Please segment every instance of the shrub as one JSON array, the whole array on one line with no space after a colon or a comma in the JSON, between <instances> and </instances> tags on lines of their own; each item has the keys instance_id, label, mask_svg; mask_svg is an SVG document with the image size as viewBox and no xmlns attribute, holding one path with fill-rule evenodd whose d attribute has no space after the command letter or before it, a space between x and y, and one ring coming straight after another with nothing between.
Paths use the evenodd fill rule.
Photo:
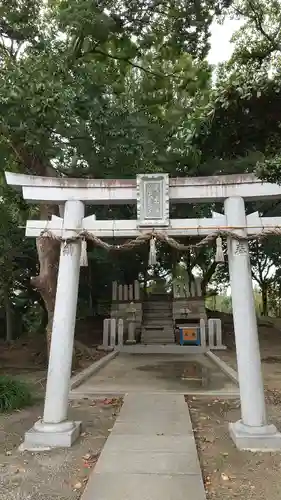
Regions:
<instances>
[{"instance_id":1,"label":"shrub","mask_svg":"<svg viewBox=\"0 0 281 500\"><path fill-rule=\"evenodd\" d=\"M31 404L32 398L29 388L23 383L7 376L0 376L0 413L2 412L9 411L22 408Z\"/></svg>"}]
</instances>

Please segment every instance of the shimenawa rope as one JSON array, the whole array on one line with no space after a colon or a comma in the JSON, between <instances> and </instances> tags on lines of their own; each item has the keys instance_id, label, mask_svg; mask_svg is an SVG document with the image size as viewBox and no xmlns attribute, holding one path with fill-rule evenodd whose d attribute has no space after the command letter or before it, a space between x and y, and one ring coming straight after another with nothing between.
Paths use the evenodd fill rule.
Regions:
<instances>
[{"instance_id":1,"label":"shimenawa rope","mask_svg":"<svg viewBox=\"0 0 281 500\"><path fill-rule=\"evenodd\" d=\"M149 241L150 243L149 263L152 267L157 262L156 241L164 242L179 251L185 251L191 249L197 249L208 245L216 239L216 262L224 262L224 256L222 244L222 238L230 237L239 241L251 241L256 239L261 240L270 235L281 236L281 227L274 227L272 228L266 228L261 232L250 235L240 235L233 231L229 230L218 230L211 233L196 243L186 245L178 242L173 238L169 236L164 232L155 230L141 234L134 239L127 240L125 243L117 245L108 243L102 240L93 234L85 230L77 232L77 235L66 239L56 235L50 230L46 229L41 232L41 237L48 237L57 241L64 242L66 246L70 243L74 242L80 239L82 240L81 265L87 265L87 240L91 241L96 245L108 251L115 251L130 250L140 246Z\"/></svg>"}]
</instances>

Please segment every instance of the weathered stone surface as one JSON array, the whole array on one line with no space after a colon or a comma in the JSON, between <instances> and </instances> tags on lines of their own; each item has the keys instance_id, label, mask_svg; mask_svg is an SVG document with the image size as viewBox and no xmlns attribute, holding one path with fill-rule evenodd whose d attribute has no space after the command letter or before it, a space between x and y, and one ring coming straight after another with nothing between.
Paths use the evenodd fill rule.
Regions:
<instances>
[{"instance_id":1,"label":"weathered stone surface","mask_svg":"<svg viewBox=\"0 0 281 500\"><path fill-rule=\"evenodd\" d=\"M241 421L237 421L239 422L229 424L230 435L238 449L243 450L266 452L277 451L281 450L281 433L277 431L276 427L273 425L268 425L261 427L257 428L253 428L243 425Z\"/></svg>"},{"instance_id":2,"label":"weathered stone surface","mask_svg":"<svg viewBox=\"0 0 281 500\"><path fill-rule=\"evenodd\" d=\"M68 448L72 446L72 445L79 436L81 431L81 422L74 422L74 427L70 430L66 432L55 431L53 432L47 432L39 431L33 428L25 433L24 442L20 446L20 451L35 451L35 450L39 451L48 450L54 448Z\"/></svg>"},{"instance_id":3,"label":"weathered stone surface","mask_svg":"<svg viewBox=\"0 0 281 500\"><path fill-rule=\"evenodd\" d=\"M147 474L149 470L150 474L166 474L170 475L177 474L201 474L197 457L197 453L192 446L191 453L186 453L158 452L149 450L145 451L132 451L134 450L112 453L107 450L101 457L96 466L96 473L118 473L143 474Z\"/></svg>"},{"instance_id":4,"label":"weathered stone surface","mask_svg":"<svg viewBox=\"0 0 281 500\"><path fill-rule=\"evenodd\" d=\"M189 498L193 500L206 500L202 479L196 475L178 475L148 474L126 474L114 473L96 474L94 473L91 478L83 495L81 500L186 500Z\"/></svg>"},{"instance_id":5,"label":"weathered stone surface","mask_svg":"<svg viewBox=\"0 0 281 500\"><path fill-rule=\"evenodd\" d=\"M197 500L206 500L199 462L188 409L183 396L162 394L144 394L140 396L129 393L125 398L124 404L110 436L107 441L94 471L82 496L82 500L184 500L188 497Z\"/></svg>"},{"instance_id":6,"label":"weathered stone surface","mask_svg":"<svg viewBox=\"0 0 281 500\"><path fill-rule=\"evenodd\" d=\"M180 453L181 454L186 453L196 449L193 435L187 436L177 435L172 438L168 435L145 436L143 435L127 435L111 434L110 440L107 441L104 449L113 453L131 450L134 451L146 452L150 451L151 453L158 452Z\"/></svg>"}]
</instances>

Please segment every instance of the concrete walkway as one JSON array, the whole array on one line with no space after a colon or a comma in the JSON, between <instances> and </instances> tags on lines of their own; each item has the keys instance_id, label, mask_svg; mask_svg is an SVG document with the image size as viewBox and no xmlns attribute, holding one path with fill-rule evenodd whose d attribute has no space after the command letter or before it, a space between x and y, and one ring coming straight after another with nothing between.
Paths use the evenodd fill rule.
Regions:
<instances>
[{"instance_id":1,"label":"concrete walkway","mask_svg":"<svg viewBox=\"0 0 281 500\"><path fill-rule=\"evenodd\" d=\"M195 355L187 354L183 355L177 354L134 354L119 353L119 355L113 359L97 373L89 377L80 385L71 391L70 397L74 399L87 397L94 398L98 395L110 397L123 395L128 393L133 394L139 394L154 393L191 395L206 394L216 396L239 396L238 386L210 359L204 354Z\"/></svg>"},{"instance_id":2,"label":"concrete walkway","mask_svg":"<svg viewBox=\"0 0 281 500\"><path fill-rule=\"evenodd\" d=\"M188 407L182 395L170 394L157 394L147 393L135 394L131 393L125 396L123 406L89 481L81 500L202 500L206 499Z\"/></svg>"}]
</instances>

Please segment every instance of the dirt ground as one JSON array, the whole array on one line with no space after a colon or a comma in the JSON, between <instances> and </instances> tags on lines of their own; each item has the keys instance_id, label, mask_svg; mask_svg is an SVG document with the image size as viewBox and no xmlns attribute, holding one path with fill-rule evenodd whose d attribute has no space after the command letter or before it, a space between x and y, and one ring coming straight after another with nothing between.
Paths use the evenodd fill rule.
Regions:
<instances>
[{"instance_id":1,"label":"dirt ground","mask_svg":"<svg viewBox=\"0 0 281 500\"><path fill-rule=\"evenodd\" d=\"M229 436L228 431L228 422L234 422L240 418L239 401L212 400L198 398L189 400L189 404L204 480L208 500L234 500L238 499L253 500L281 500L281 484L280 480L281 462L281 453L255 453L238 451ZM270 420L281 430L280 398L268 396L268 410Z\"/></svg>"},{"instance_id":2,"label":"dirt ground","mask_svg":"<svg viewBox=\"0 0 281 500\"><path fill-rule=\"evenodd\" d=\"M267 318L258 320L259 328L259 339L262 363L262 367L265 389L272 391L281 392L281 329L273 325ZM223 328L224 342L227 346L227 350L218 352L221 359L222 359L233 368L237 370L236 356L234 338L232 315L222 314L220 316L222 320Z\"/></svg>"},{"instance_id":3,"label":"dirt ground","mask_svg":"<svg viewBox=\"0 0 281 500\"><path fill-rule=\"evenodd\" d=\"M87 480L88 476L95 464L106 439L112 428L120 405L120 401L101 401L84 400L71 402L70 418L84 421L83 437L69 450L54 451L42 454L19 453L18 446L25 430L29 429L42 413L42 406L38 406L8 415L0 415L0 498L4 500L79 500ZM240 418L239 401L197 397L188 399L207 493L208 500L281 500L281 483L279 479L281 470L281 453L254 453L237 451L228 434L228 422L234 422ZM264 378L269 419L281 430L281 331L265 320L259 322L259 334ZM26 345L19 342L10 347L0 348L0 374L8 373L28 382L33 388L33 392L43 397L46 375L46 365L41 355L40 345ZM230 315L224 315L223 320L224 341L227 345L227 351L220 351L219 356L236 369L236 360L232 319ZM80 370L89 365L93 360L81 353L80 358ZM89 345L96 360L104 354L96 350L94 345Z\"/></svg>"},{"instance_id":4,"label":"dirt ground","mask_svg":"<svg viewBox=\"0 0 281 500\"><path fill-rule=\"evenodd\" d=\"M10 346L1 340L0 347L0 375L9 375L27 383L37 404L30 408L8 414L0 414L0 498L4 500L78 500L86 484L88 476L97 461L100 452L114 423L120 404L120 400L91 401L93 400L73 401L70 404L69 418L83 422L83 431L82 436L70 450L55 450L44 454L28 453L20 453L18 449L25 431L32 427L34 423L43 414L42 402L45 391L47 371L46 344L44 336L38 334L17 339ZM85 324L84 331L81 327L78 332L78 341L76 345L76 365L72 371L72 376L104 356L106 353L95 349L100 342L98 337L99 329L87 328Z\"/></svg>"},{"instance_id":5,"label":"dirt ground","mask_svg":"<svg viewBox=\"0 0 281 500\"><path fill-rule=\"evenodd\" d=\"M71 419L83 421L83 428L82 437L68 450L55 450L44 453L19 453L18 448L24 431L28 430L42 414L42 407L38 406L11 414L0 416L0 498L4 500L77 500L81 496L90 474L99 456L101 450L114 424L115 419L121 405L121 400L88 400L71 402L70 415Z\"/></svg>"},{"instance_id":6,"label":"dirt ground","mask_svg":"<svg viewBox=\"0 0 281 500\"><path fill-rule=\"evenodd\" d=\"M281 453L255 453L238 451L229 436L228 431L228 423L237 421L240 417L240 405L239 400L210 399L197 397L189 399L189 404L207 495L208 500L234 500L238 499L253 500L281 500L281 484L280 480L281 464ZM275 327L266 320L259 320L259 337L268 415L271 422L281 431L281 330ZM232 317L228 315L220 315L223 322L224 341L229 349L225 351L216 352L223 360L237 370Z\"/></svg>"},{"instance_id":7,"label":"dirt ground","mask_svg":"<svg viewBox=\"0 0 281 500\"><path fill-rule=\"evenodd\" d=\"M31 389L32 393L39 398L44 395L47 372L47 362L45 340L44 336L40 335L29 337L24 337L15 341L10 346L1 340L0 345L0 375L9 375L27 383ZM96 349L97 345L87 345L78 339L76 347L75 365L72 370L72 375L74 375L87 367L108 353Z\"/></svg>"}]
</instances>

